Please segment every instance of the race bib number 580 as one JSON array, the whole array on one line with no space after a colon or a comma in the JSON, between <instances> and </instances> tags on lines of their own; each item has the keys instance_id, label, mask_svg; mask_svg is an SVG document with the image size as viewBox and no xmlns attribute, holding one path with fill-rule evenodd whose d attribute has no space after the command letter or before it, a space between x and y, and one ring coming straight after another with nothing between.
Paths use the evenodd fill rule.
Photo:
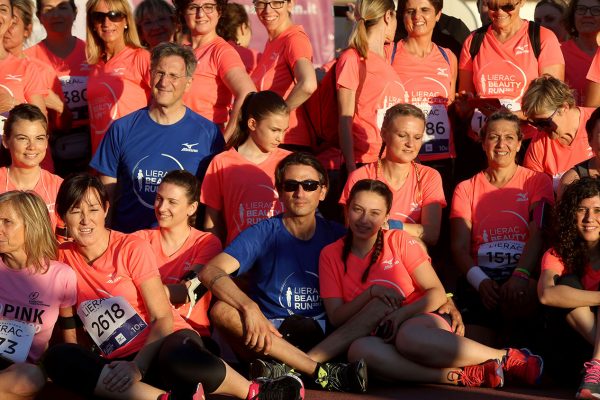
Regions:
<instances>
[{"instance_id":1,"label":"race bib number 580","mask_svg":"<svg viewBox=\"0 0 600 400\"><path fill-rule=\"evenodd\" d=\"M85 329L96 344L106 356L124 346L131 341L145 329L147 325L126 300L122 296L109 298L92 300L82 302L78 308L77 312L84 325Z\"/></svg>"}]
</instances>

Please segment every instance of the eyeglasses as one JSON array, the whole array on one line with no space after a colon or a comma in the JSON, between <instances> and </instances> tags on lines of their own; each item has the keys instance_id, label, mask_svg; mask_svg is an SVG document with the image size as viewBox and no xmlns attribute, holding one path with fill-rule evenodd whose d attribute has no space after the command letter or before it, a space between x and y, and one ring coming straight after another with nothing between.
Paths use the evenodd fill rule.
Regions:
<instances>
[{"instance_id":1,"label":"eyeglasses","mask_svg":"<svg viewBox=\"0 0 600 400\"><path fill-rule=\"evenodd\" d=\"M166 73L162 71L154 71L153 70L152 75L159 80L159 81L164 79L167 82L174 82L181 78L183 78L187 76L185 75L178 75L170 73Z\"/></svg>"},{"instance_id":2,"label":"eyeglasses","mask_svg":"<svg viewBox=\"0 0 600 400\"><path fill-rule=\"evenodd\" d=\"M298 190L301 185L303 190L307 192L312 192L318 189L318 187L322 185L319 181L313 180L306 180L302 181L292 180L284 180L282 187L285 192L294 192Z\"/></svg>"},{"instance_id":3,"label":"eyeglasses","mask_svg":"<svg viewBox=\"0 0 600 400\"><path fill-rule=\"evenodd\" d=\"M288 2L285 0L277 0L268 2L258 1L254 2L255 10L258 11L262 11L264 10L270 5L272 9L280 9L284 7L284 5Z\"/></svg>"},{"instance_id":4,"label":"eyeglasses","mask_svg":"<svg viewBox=\"0 0 600 400\"><path fill-rule=\"evenodd\" d=\"M488 9L492 11L496 11L501 10L507 13L512 12L515 10L518 5L519 5L520 1L516 3L509 3L502 5L494 4L490 4L492 3L488 1L487 3Z\"/></svg>"},{"instance_id":5,"label":"eyeglasses","mask_svg":"<svg viewBox=\"0 0 600 400\"><path fill-rule=\"evenodd\" d=\"M126 14L122 12L118 11L101 12L97 11L93 11L91 15L92 22L98 24L102 24L107 17L111 22L119 22L126 18Z\"/></svg>"},{"instance_id":6,"label":"eyeglasses","mask_svg":"<svg viewBox=\"0 0 600 400\"><path fill-rule=\"evenodd\" d=\"M547 132L551 132L556 128L556 124L554 123L553 118L559 109L557 108L550 116L546 118L532 119L528 119L528 123L538 129Z\"/></svg>"},{"instance_id":7,"label":"eyeglasses","mask_svg":"<svg viewBox=\"0 0 600 400\"><path fill-rule=\"evenodd\" d=\"M589 7L582 5L577 5L575 8L575 14L583 16L587 14L588 10L589 10L591 15L594 16L600 16L600 6L595 6Z\"/></svg>"},{"instance_id":8,"label":"eyeglasses","mask_svg":"<svg viewBox=\"0 0 600 400\"><path fill-rule=\"evenodd\" d=\"M187 7L185 11L186 15L192 15L196 16L199 15L199 11L202 10L206 15L211 14L215 11L217 7L217 3L205 3L207 4L200 5L192 4Z\"/></svg>"}]
</instances>

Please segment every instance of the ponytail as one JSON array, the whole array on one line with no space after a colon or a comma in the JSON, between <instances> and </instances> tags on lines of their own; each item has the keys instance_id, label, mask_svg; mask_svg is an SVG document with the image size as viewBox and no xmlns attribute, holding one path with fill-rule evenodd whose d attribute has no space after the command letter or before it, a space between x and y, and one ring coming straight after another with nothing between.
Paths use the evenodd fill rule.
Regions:
<instances>
[{"instance_id":1,"label":"ponytail","mask_svg":"<svg viewBox=\"0 0 600 400\"><path fill-rule=\"evenodd\" d=\"M359 0L356 6L358 17L352 31L349 39L348 46L355 49L361 57L367 59L369 51L368 38L368 32L370 28L378 23L381 18L389 11L395 11L395 3L391 0Z\"/></svg>"}]
</instances>

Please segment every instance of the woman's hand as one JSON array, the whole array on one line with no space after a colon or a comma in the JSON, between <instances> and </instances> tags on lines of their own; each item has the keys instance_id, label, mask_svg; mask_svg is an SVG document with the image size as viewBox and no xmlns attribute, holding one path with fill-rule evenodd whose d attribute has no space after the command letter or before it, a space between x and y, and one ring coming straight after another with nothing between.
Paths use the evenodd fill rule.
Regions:
<instances>
[{"instance_id":1,"label":"woman's hand","mask_svg":"<svg viewBox=\"0 0 600 400\"><path fill-rule=\"evenodd\" d=\"M503 284L500 289L500 296L504 301L516 306L526 304L527 296L529 288L529 282L526 280L515 276L511 276L508 281Z\"/></svg>"},{"instance_id":2,"label":"woman's hand","mask_svg":"<svg viewBox=\"0 0 600 400\"><path fill-rule=\"evenodd\" d=\"M378 334L385 342L389 343L394 341L397 333L400 326L408 317L401 308L391 313L382 320L377 328Z\"/></svg>"},{"instance_id":3,"label":"woman's hand","mask_svg":"<svg viewBox=\"0 0 600 400\"><path fill-rule=\"evenodd\" d=\"M500 299L500 287L496 282L491 279L484 279L480 284L479 288L479 292L482 302L486 309L491 310L496 308Z\"/></svg>"},{"instance_id":4,"label":"woman's hand","mask_svg":"<svg viewBox=\"0 0 600 400\"><path fill-rule=\"evenodd\" d=\"M106 389L112 392L123 392L131 387L136 382L141 381L142 378L142 374L136 363L132 361L114 361L107 365L109 370L103 381Z\"/></svg>"},{"instance_id":5,"label":"woman's hand","mask_svg":"<svg viewBox=\"0 0 600 400\"><path fill-rule=\"evenodd\" d=\"M436 311L440 314L446 314L450 315L452 321L451 325L452 331L456 334L460 336L464 336L465 328L462 318L461 314L457 308L454 302L451 298L448 298L446 304L443 305Z\"/></svg>"},{"instance_id":6,"label":"woman's hand","mask_svg":"<svg viewBox=\"0 0 600 400\"><path fill-rule=\"evenodd\" d=\"M370 297L379 299L386 305L395 309L401 307L405 297L400 293L396 290L392 288L380 285L372 285L369 290Z\"/></svg>"}]
</instances>

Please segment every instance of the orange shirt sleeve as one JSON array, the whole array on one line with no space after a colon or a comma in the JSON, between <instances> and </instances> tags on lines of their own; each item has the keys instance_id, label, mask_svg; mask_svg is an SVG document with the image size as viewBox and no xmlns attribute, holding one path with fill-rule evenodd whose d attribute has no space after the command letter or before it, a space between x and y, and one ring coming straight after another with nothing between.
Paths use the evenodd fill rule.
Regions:
<instances>
[{"instance_id":1,"label":"orange shirt sleeve","mask_svg":"<svg viewBox=\"0 0 600 400\"><path fill-rule=\"evenodd\" d=\"M150 53L145 50L141 51L138 51L134 59L134 66L139 76L141 81L145 83L148 89L150 88Z\"/></svg>"},{"instance_id":2,"label":"orange shirt sleeve","mask_svg":"<svg viewBox=\"0 0 600 400\"><path fill-rule=\"evenodd\" d=\"M540 30L540 40L541 50L538 59L538 70L541 74L542 69L548 66L559 64L565 65L565 63L562 51L560 45L560 43L554 33L547 28L541 27Z\"/></svg>"},{"instance_id":3,"label":"orange shirt sleeve","mask_svg":"<svg viewBox=\"0 0 600 400\"><path fill-rule=\"evenodd\" d=\"M312 46L308 37L305 32L298 32L295 34L290 36L289 40L288 45L285 52L286 63L294 70L296 62L301 58L305 58L312 62L313 53Z\"/></svg>"},{"instance_id":4,"label":"orange shirt sleeve","mask_svg":"<svg viewBox=\"0 0 600 400\"><path fill-rule=\"evenodd\" d=\"M222 210L224 207L221 172L226 166L221 163L221 157L227 153L222 153L222 155L217 155L210 163L202 183L200 202L216 210Z\"/></svg>"},{"instance_id":5,"label":"orange shirt sleeve","mask_svg":"<svg viewBox=\"0 0 600 400\"><path fill-rule=\"evenodd\" d=\"M336 88L338 89L342 87L348 89L356 91L359 85L359 64L360 60L358 54L355 50L349 49L340 55L336 69Z\"/></svg>"},{"instance_id":6,"label":"orange shirt sleeve","mask_svg":"<svg viewBox=\"0 0 600 400\"><path fill-rule=\"evenodd\" d=\"M439 204L443 207L446 207L447 203L445 198L441 176L436 170L432 169L430 170L422 168L421 170L422 178L421 185L423 193L423 206L431 204Z\"/></svg>"},{"instance_id":7,"label":"orange shirt sleeve","mask_svg":"<svg viewBox=\"0 0 600 400\"><path fill-rule=\"evenodd\" d=\"M532 185L528 192L532 194L531 202L532 204L539 201L544 201L552 205L554 204L554 196L552 179L548 175L544 173L539 173L526 182L528 185Z\"/></svg>"},{"instance_id":8,"label":"orange shirt sleeve","mask_svg":"<svg viewBox=\"0 0 600 400\"><path fill-rule=\"evenodd\" d=\"M232 46L225 42L223 46L219 46L215 56L217 71L218 75L222 79L228 71L234 68L242 68L244 71L246 68L239 54Z\"/></svg>"},{"instance_id":9,"label":"orange shirt sleeve","mask_svg":"<svg viewBox=\"0 0 600 400\"><path fill-rule=\"evenodd\" d=\"M427 253L415 238L414 238L404 231L400 230L393 230L390 235L394 235L394 239L393 244L396 248L401 249L400 254L402 258L402 262L407 272L412 276L413 271L424 262L429 261L430 259Z\"/></svg>"},{"instance_id":10,"label":"orange shirt sleeve","mask_svg":"<svg viewBox=\"0 0 600 400\"><path fill-rule=\"evenodd\" d=\"M472 197L474 181L473 183L474 178L462 182L455 188L451 208L450 218L462 218L468 221L472 221L472 205L473 201Z\"/></svg>"},{"instance_id":11,"label":"orange shirt sleeve","mask_svg":"<svg viewBox=\"0 0 600 400\"><path fill-rule=\"evenodd\" d=\"M600 47L597 49L587 74L586 78L591 81L595 82L600 83Z\"/></svg>"},{"instance_id":12,"label":"orange shirt sleeve","mask_svg":"<svg viewBox=\"0 0 600 400\"><path fill-rule=\"evenodd\" d=\"M367 179L368 175L366 172L366 165L350 173L347 180L341 195L339 202L339 204L345 205L349 197L350 192L355 183L363 179Z\"/></svg>"},{"instance_id":13,"label":"orange shirt sleeve","mask_svg":"<svg viewBox=\"0 0 600 400\"><path fill-rule=\"evenodd\" d=\"M343 247L343 238L338 241L325 247L321 252L319 262L319 273L320 295L321 298L343 298L343 282L341 274L344 270L340 249Z\"/></svg>"},{"instance_id":14,"label":"orange shirt sleeve","mask_svg":"<svg viewBox=\"0 0 600 400\"><path fill-rule=\"evenodd\" d=\"M523 166L532 170L540 172L544 172L543 160L545 151L544 152L543 138L539 132L532 140L531 144L528 148L523 162Z\"/></svg>"},{"instance_id":15,"label":"orange shirt sleeve","mask_svg":"<svg viewBox=\"0 0 600 400\"><path fill-rule=\"evenodd\" d=\"M473 63L470 54L470 48L473 38L473 34L469 35L463 44L461 52L460 57L458 68L459 70L463 70L473 72Z\"/></svg>"},{"instance_id":16,"label":"orange shirt sleeve","mask_svg":"<svg viewBox=\"0 0 600 400\"><path fill-rule=\"evenodd\" d=\"M554 253L554 249L551 248L545 252L542 258L541 263L541 271L549 270L553 271L560 275L562 275L564 271L564 265L558 256Z\"/></svg>"},{"instance_id":17,"label":"orange shirt sleeve","mask_svg":"<svg viewBox=\"0 0 600 400\"><path fill-rule=\"evenodd\" d=\"M152 248L149 243L137 237L130 237L128 241L117 251L115 248L115 252L121 260L122 264L128 269L130 276L136 287L140 287L142 283L151 278L156 277L160 278L160 276ZM109 245L120 245L119 241L109 242Z\"/></svg>"}]
</instances>

